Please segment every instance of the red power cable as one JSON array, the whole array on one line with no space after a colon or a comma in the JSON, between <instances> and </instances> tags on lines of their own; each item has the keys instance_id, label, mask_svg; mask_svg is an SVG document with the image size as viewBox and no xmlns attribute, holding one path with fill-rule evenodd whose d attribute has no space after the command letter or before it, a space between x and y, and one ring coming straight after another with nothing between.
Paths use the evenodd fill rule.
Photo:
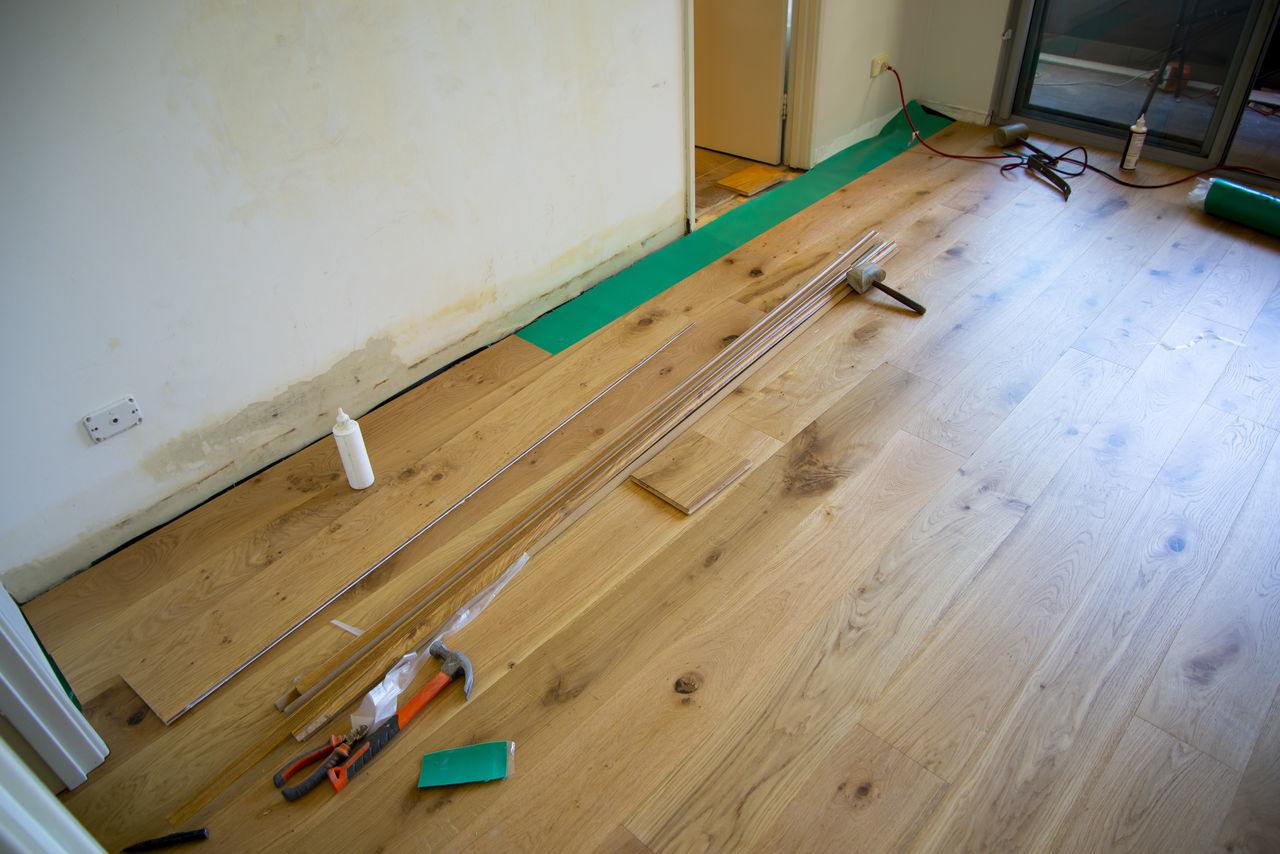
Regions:
<instances>
[{"instance_id":1,"label":"red power cable","mask_svg":"<svg viewBox=\"0 0 1280 854\"><path fill-rule=\"evenodd\" d=\"M1118 184L1135 189L1159 189L1177 185L1211 173L1222 171L1242 171L1264 176L1268 173L1261 170L1245 166L1221 165L1198 171L1176 180L1154 185L1132 183L1109 173L1089 163L1087 150L1080 146L1076 146L1056 158L1060 161L1073 164L1097 173ZM966 155L943 152L926 142L915 127L908 110L901 76L893 66L887 64L886 69L894 74L899 91L901 104L914 138L924 147L935 154L947 158L969 160L1014 160L1018 162L1005 165L1002 169L1016 168L1027 161L1025 156L1006 152L999 155ZM1069 173L1053 169L1064 178L1076 177L1083 172ZM1066 156L1077 149L1081 151L1083 159L1079 160Z\"/></svg>"}]
</instances>

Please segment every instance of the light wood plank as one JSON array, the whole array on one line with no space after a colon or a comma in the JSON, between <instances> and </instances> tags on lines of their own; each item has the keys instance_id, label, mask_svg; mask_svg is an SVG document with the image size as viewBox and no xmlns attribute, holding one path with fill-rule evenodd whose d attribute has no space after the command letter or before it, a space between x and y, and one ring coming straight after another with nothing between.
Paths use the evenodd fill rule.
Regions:
<instances>
[{"instance_id":1,"label":"light wood plank","mask_svg":"<svg viewBox=\"0 0 1280 854\"><path fill-rule=\"evenodd\" d=\"M1269 703L1280 684L1280 524L1276 524L1280 497L1280 450L1274 450L1245 503L1215 563L1214 572L1201 591L1142 702L1137 714L1166 732L1238 770L1245 769Z\"/></svg>"},{"instance_id":2,"label":"light wood plank","mask_svg":"<svg viewBox=\"0 0 1280 854\"><path fill-rule=\"evenodd\" d=\"M683 436L647 464L636 471L631 478L634 482L671 504L686 514L691 514L746 472L751 466L751 460L692 430Z\"/></svg>"},{"instance_id":3,"label":"light wood plank","mask_svg":"<svg viewBox=\"0 0 1280 854\"><path fill-rule=\"evenodd\" d=\"M837 744L814 774L783 809L781 816L752 849L763 853L792 849L798 840L806 840L805 851L845 852L866 846L867 840L876 840L875 851L887 853L905 849L944 792L946 784L862 728L854 727L846 738Z\"/></svg>"},{"instance_id":4,"label":"light wood plank","mask_svg":"<svg viewBox=\"0 0 1280 854\"><path fill-rule=\"evenodd\" d=\"M1209 850L1220 815L1224 812L1237 785L1240 773L1179 741L1155 727L1135 717L1129 725L1109 761L1090 786L1085 803L1073 813L1071 822L1052 848L1081 854L1113 852L1199 852Z\"/></svg>"},{"instance_id":5,"label":"light wood plank","mask_svg":"<svg viewBox=\"0 0 1280 854\"><path fill-rule=\"evenodd\" d=\"M1111 302L1127 280L1166 241L1177 222L1177 214L1171 213L1169 205L1157 205L1121 238L1102 232L1076 261L1041 292L1035 300L964 369L960 371L909 429L922 437L958 452L968 453L978 446L1024 397L1099 313ZM1096 222L1089 234L1101 231Z\"/></svg>"},{"instance_id":6,"label":"light wood plank","mask_svg":"<svg viewBox=\"0 0 1280 854\"><path fill-rule=\"evenodd\" d=\"M1063 831L1069 812L1114 751L1139 702L1129 685L1146 683L1160 662L1244 499L1236 485L1254 481L1276 437L1273 432L1203 407L1168 463L1098 570L1097 577L993 731L987 747L956 781L921 836L919 850L950 851L974 849L1033 850Z\"/></svg>"},{"instance_id":7,"label":"light wood plank","mask_svg":"<svg viewBox=\"0 0 1280 854\"><path fill-rule=\"evenodd\" d=\"M1243 342L1210 395L1209 403L1221 409L1280 430L1280 285L1274 291L1244 338Z\"/></svg>"},{"instance_id":8,"label":"light wood plank","mask_svg":"<svg viewBox=\"0 0 1280 854\"><path fill-rule=\"evenodd\" d=\"M1272 702L1250 760L1219 830L1215 850L1232 854L1269 854L1280 849L1280 811L1275 807L1280 801L1280 694Z\"/></svg>"},{"instance_id":9,"label":"light wood plank","mask_svg":"<svg viewBox=\"0 0 1280 854\"><path fill-rule=\"evenodd\" d=\"M1185 214L1172 237L1129 282L1119 296L1111 302L1073 344L1075 348L1135 369L1162 339L1167 330L1212 273L1236 238L1234 232L1208 224L1200 217Z\"/></svg>"},{"instance_id":10,"label":"light wood plank","mask_svg":"<svg viewBox=\"0 0 1280 854\"><path fill-rule=\"evenodd\" d=\"M716 181L715 183L740 195L749 197L757 194L786 180L788 174L786 170L762 164L753 164Z\"/></svg>"},{"instance_id":11,"label":"light wood plank","mask_svg":"<svg viewBox=\"0 0 1280 854\"><path fill-rule=\"evenodd\" d=\"M1257 239L1235 241L1186 308L1189 312L1225 325L1241 329L1249 328L1277 285L1276 269L1280 264L1280 240L1259 235Z\"/></svg>"},{"instance_id":12,"label":"light wood plank","mask_svg":"<svg viewBox=\"0 0 1280 854\"><path fill-rule=\"evenodd\" d=\"M1105 411L1091 430L1086 423L1068 426L1086 437L1042 495L1034 500L1028 515L987 565L957 607L936 628L927 646L863 721L868 728L944 778L953 781L990 734L1071 609L1089 585L1099 565L1184 432L1231 354L1229 346L1211 339L1207 348L1180 350L1157 348L1116 396L1117 405ZM1198 318L1184 317L1169 332L1174 341L1206 328ZM1191 446L1187 463L1199 458L1200 451Z\"/></svg>"},{"instance_id":13,"label":"light wood plank","mask_svg":"<svg viewBox=\"0 0 1280 854\"><path fill-rule=\"evenodd\" d=\"M932 311L921 319L913 336L888 356L892 363L937 382L948 382L969 364L982 349L1009 332L1012 323L1054 279L1074 268L1096 240L1106 242L1109 230L1123 211L1149 254L1155 251L1159 231L1174 226L1163 217L1172 207L1156 198L1141 200L1131 211L1127 205L1112 204L1117 191L1099 188L1082 195L1080 207L1071 207L1053 218L1054 226L1022 247L1015 257L1004 259L959 300L940 311Z\"/></svg>"}]
</instances>

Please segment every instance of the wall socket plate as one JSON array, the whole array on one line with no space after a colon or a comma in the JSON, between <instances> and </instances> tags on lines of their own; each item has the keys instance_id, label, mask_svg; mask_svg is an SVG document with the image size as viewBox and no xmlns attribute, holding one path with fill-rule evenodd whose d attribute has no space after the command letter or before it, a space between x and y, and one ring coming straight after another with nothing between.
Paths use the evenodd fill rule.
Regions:
<instances>
[{"instance_id":1,"label":"wall socket plate","mask_svg":"<svg viewBox=\"0 0 1280 854\"><path fill-rule=\"evenodd\" d=\"M93 442L99 443L142 422L140 411L134 398L130 396L83 417L82 423Z\"/></svg>"},{"instance_id":2,"label":"wall socket plate","mask_svg":"<svg viewBox=\"0 0 1280 854\"><path fill-rule=\"evenodd\" d=\"M884 72L889 64L889 54L882 54L875 56L872 60L870 76L874 78L878 76Z\"/></svg>"}]
</instances>

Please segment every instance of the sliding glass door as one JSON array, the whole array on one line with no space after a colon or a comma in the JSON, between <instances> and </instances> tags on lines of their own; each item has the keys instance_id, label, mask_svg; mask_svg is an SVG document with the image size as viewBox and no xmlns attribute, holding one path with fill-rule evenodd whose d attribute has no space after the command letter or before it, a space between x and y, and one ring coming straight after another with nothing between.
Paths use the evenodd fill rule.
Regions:
<instances>
[{"instance_id":1,"label":"sliding glass door","mask_svg":"<svg viewBox=\"0 0 1280 854\"><path fill-rule=\"evenodd\" d=\"M1277 6L1276 0L1026 0L1019 19L1023 40L1012 57L1003 114L1074 130L1081 141L1122 143L1131 127L1142 115L1148 128L1147 149L1178 155L1162 158L1187 162L1214 162L1224 151L1247 97L1251 79Z\"/></svg>"}]
</instances>

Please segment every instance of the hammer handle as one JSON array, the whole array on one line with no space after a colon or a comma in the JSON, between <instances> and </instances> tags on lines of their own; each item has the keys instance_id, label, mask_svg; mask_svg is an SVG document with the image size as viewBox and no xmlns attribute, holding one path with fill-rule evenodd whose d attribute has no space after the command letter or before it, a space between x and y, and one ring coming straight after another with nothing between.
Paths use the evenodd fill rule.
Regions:
<instances>
[{"instance_id":1,"label":"hammer handle","mask_svg":"<svg viewBox=\"0 0 1280 854\"><path fill-rule=\"evenodd\" d=\"M880 282L872 282L873 286L897 300L912 310L922 315L926 313L926 308L922 305L904 294Z\"/></svg>"},{"instance_id":2,"label":"hammer handle","mask_svg":"<svg viewBox=\"0 0 1280 854\"><path fill-rule=\"evenodd\" d=\"M452 681L452 677L448 674L441 671L416 695L397 711L399 726L402 728L432 699Z\"/></svg>"}]
</instances>

